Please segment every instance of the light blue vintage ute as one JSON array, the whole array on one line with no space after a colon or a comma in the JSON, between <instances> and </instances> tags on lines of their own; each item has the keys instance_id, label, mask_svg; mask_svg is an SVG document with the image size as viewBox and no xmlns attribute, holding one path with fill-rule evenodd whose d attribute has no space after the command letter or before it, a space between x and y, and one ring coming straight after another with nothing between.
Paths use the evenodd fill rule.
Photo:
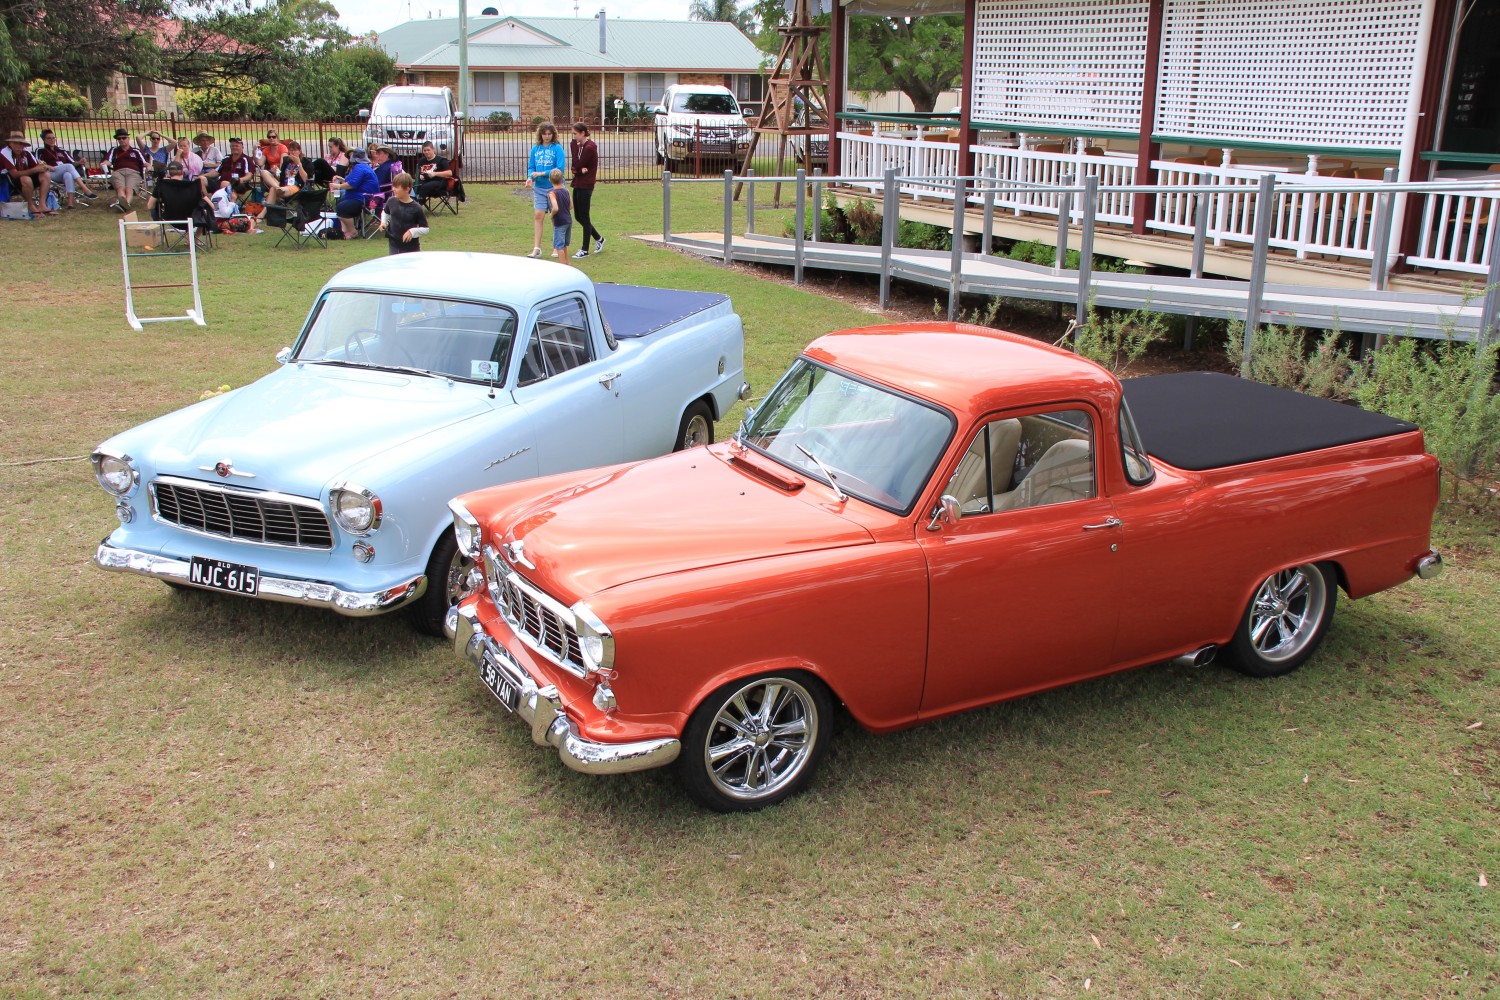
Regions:
<instances>
[{"instance_id":1,"label":"light blue vintage ute","mask_svg":"<svg viewBox=\"0 0 1500 1000\"><path fill-rule=\"evenodd\" d=\"M114 498L120 525L97 547L95 561L102 569L146 575L175 585L323 607L348 615L372 615L411 605L420 628L439 634L452 629L450 609L468 586L468 568L455 547L448 499L488 485L649 457L713 440L713 422L744 394L742 324L725 295L593 283L578 269L537 260L475 253L424 252L372 260L341 271L324 286L293 346L277 355L282 367L249 385L152 420L103 442L91 457L99 484Z\"/></svg>"}]
</instances>

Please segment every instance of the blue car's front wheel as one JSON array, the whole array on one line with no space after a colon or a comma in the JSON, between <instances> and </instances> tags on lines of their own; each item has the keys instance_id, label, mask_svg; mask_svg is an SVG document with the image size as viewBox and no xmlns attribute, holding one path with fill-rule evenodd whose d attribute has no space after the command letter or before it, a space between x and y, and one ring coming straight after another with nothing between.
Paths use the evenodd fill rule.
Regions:
<instances>
[{"instance_id":1,"label":"blue car's front wheel","mask_svg":"<svg viewBox=\"0 0 1500 1000\"><path fill-rule=\"evenodd\" d=\"M427 588L423 596L413 607L414 620L419 630L438 637L451 639L454 632L453 610L459 601L473 590L467 580L474 564L459 553L454 533L449 529L441 535L428 564L427 571Z\"/></svg>"}]
</instances>

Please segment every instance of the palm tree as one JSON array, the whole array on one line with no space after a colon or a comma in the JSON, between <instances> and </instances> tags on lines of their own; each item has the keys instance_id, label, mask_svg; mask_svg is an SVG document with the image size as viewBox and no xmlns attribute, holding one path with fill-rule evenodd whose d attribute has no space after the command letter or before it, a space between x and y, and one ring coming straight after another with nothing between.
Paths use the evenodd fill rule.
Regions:
<instances>
[{"instance_id":1,"label":"palm tree","mask_svg":"<svg viewBox=\"0 0 1500 1000\"><path fill-rule=\"evenodd\" d=\"M702 21L712 21L727 22L733 24L743 32L748 33L752 26L753 16L751 10L742 10L736 0L691 0L688 13L690 19Z\"/></svg>"}]
</instances>

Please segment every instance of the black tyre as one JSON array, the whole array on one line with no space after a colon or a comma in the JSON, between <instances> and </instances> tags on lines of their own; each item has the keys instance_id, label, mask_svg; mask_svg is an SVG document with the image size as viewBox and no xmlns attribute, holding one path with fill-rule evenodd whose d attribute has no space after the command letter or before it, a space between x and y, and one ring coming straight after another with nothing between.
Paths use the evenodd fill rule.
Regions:
<instances>
[{"instance_id":1,"label":"black tyre","mask_svg":"<svg viewBox=\"0 0 1500 1000\"><path fill-rule=\"evenodd\" d=\"M832 723L831 699L823 685L813 677L799 672L772 673L729 683L713 692L694 712L684 732L682 750L674 766L684 790L701 805L719 812L753 811L773 805L804 789L826 752Z\"/></svg>"},{"instance_id":2,"label":"black tyre","mask_svg":"<svg viewBox=\"0 0 1500 1000\"><path fill-rule=\"evenodd\" d=\"M427 566L427 588L423 595L412 607L415 625L420 631L442 638L452 638L456 624L450 613L461 598L473 591L466 582L474 563L460 555L453 532L449 530L442 533Z\"/></svg>"},{"instance_id":3,"label":"black tyre","mask_svg":"<svg viewBox=\"0 0 1500 1000\"><path fill-rule=\"evenodd\" d=\"M680 422L673 450L680 451L714 442L714 428L712 412L707 403L700 400L689 405L685 411Z\"/></svg>"},{"instance_id":4,"label":"black tyre","mask_svg":"<svg viewBox=\"0 0 1500 1000\"><path fill-rule=\"evenodd\" d=\"M1278 571L1260 583L1227 650L1231 666L1250 676L1269 677L1287 674L1298 667L1314 653L1325 636L1337 603L1337 580L1331 568L1323 564L1306 564Z\"/></svg>"}]
</instances>

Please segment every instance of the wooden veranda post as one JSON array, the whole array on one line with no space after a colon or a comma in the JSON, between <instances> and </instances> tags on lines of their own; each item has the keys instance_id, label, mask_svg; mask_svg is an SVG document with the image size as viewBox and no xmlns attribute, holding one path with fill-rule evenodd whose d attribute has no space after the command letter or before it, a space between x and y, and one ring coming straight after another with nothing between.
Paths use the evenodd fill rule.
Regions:
<instances>
[{"instance_id":1,"label":"wooden veranda post","mask_svg":"<svg viewBox=\"0 0 1500 1000\"><path fill-rule=\"evenodd\" d=\"M1137 184L1152 184L1155 180L1150 164L1160 155L1160 145L1151 140L1156 124L1155 116L1159 83L1159 67L1165 21L1165 0L1149 0L1145 63L1135 178ZM1148 221L1154 212L1154 195L1143 192L1132 197L1132 232L1144 236Z\"/></svg>"}]
</instances>

